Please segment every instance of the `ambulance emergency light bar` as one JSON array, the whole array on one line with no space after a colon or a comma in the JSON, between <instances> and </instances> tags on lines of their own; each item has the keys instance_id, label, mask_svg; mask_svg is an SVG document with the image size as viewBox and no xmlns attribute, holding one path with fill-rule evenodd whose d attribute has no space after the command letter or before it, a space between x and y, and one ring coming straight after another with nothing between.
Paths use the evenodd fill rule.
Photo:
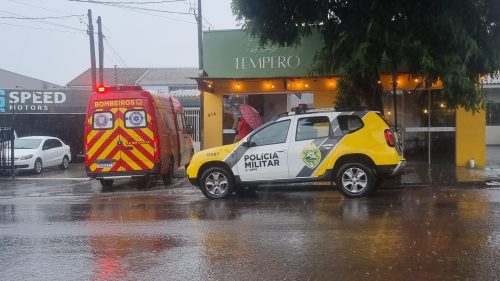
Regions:
<instances>
[{"instance_id":1,"label":"ambulance emergency light bar","mask_svg":"<svg viewBox=\"0 0 500 281\"><path fill-rule=\"evenodd\" d=\"M100 86L97 88L97 92L101 94L107 93L107 92L126 91L143 91L143 88L140 86L133 85L131 86L109 86L111 87L104 86Z\"/></svg>"}]
</instances>

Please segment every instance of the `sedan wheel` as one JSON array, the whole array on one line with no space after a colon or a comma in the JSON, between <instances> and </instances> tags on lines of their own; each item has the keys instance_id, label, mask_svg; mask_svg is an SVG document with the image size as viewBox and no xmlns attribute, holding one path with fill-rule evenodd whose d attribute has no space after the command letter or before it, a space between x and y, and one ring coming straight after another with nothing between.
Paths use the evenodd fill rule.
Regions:
<instances>
[{"instance_id":1,"label":"sedan wheel","mask_svg":"<svg viewBox=\"0 0 500 281\"><path fill-rule=\"evenodd\" d=\"M65 170L63 169L67 169L69 165L69 161L68 157L64 156L64 157L61 164L60 163L59 168Z\"/></svg>"},{"instance_id":2,"label":"sedan wheel","mask_svg":"<svg viewBox=\"0 0 500 281\"><path fill-rule=\"evenodd\" d=\"M207 198L211 199L215 199L224 198L232 194L234 188L234 184L232 176L224 168L214 167L204 172L201 178L201 189L203 193Z\"/></svg>"},{"instance_id":3,"label":"sedan wheel","mask_svg":"<svg viewBox=\"0 0 500 281\"><path fill-rule=\"evenodd\" d=\"M41 159L37 159L35 162L34 166L33 173L37 175L41 173L42 169L43 168Z\"/></svg>"}]
</instances>

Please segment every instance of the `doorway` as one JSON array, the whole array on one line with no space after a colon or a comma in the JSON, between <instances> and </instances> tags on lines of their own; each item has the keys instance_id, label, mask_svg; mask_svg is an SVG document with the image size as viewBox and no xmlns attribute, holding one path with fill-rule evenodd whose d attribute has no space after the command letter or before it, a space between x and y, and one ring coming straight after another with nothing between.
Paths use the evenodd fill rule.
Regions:
<instances>
[{"instance_id":1,"label":"doorway","mask_svg":"<svg viewBox=\"0 0 500 281\"><path fill-rule=\"evenodd\" d=\"M404 91L397 91L396 98L398 128L403 141L404 151L404 155L408 161L412 161L430 165L447 163L445 164L455 163L455 147L456 125L455 110L448 107L444 100L442 90L429 90ZM394 94L387 92L384 97L385 116L394 123Z\"/></svg>"},{"instance_id":2,"label":"doorway","mask_svg":"<svg viewBox=\"0 0 500 281\"><path fill-rule=\"evenodd\" d=\"M223 99L223 144L229 144L234 142L235 135L234 124L240 115L239 110L239 104L247 104L255 108L260 114L263 123L269 122L272 118L281 113L290 111L291 107L295 106L302 103L307 104L308 107L313 107L314 99L312 93L293 93L289 94L285 93L274 93L270 94L255 94L241 95L233 94L225 95Z\"/></svg>"}]
</instances>

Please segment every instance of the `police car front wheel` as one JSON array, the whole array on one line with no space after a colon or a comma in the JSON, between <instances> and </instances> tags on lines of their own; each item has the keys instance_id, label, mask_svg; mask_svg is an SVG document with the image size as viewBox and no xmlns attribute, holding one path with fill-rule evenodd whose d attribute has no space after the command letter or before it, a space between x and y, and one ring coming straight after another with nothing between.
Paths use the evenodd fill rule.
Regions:
<instances>
[{"instance_id":1,"label":"police car front wheel","mask_svg":"<svg viewBox=\"0 0 500 281\"><path fill-rule=\"evenodd\" d=\"M203 174L201 178L201 191L207 198L212 199L216 199L228 197L230 195L231 195L234 189L234 181L232 176L226 169L219 167L213 167L206 170Z\"/></svg>"},{"instance_id":2,"label":"police car front wheel","mask_svg":"<svg viewBox=\"0 0 500 281\"><path fill-rule=\"evenodd\" d=\"M376 178L371 169L363 164L359 163L347 163L342 166L339 170L336 176L336 184L343 195L349 198L357 198L367 196L374 189Z\"/></svg>"}]
</instances>

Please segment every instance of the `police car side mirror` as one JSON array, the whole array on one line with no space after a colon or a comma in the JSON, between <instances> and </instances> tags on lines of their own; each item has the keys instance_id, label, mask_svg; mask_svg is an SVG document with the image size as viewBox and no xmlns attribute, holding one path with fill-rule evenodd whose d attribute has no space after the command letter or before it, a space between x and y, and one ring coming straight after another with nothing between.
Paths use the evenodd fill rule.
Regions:
<instances>
[{"instance_id":1,"label":"police car side mirror","mask_svg":"<svg viewBox=\"0 0 500 281\"><path fill-rule=\"evenodd\" d=\"M242 146L248 148L257 146L256 145L256 143L254 142L246 141L242 143Z\"/></svg>"}]
</instances>

